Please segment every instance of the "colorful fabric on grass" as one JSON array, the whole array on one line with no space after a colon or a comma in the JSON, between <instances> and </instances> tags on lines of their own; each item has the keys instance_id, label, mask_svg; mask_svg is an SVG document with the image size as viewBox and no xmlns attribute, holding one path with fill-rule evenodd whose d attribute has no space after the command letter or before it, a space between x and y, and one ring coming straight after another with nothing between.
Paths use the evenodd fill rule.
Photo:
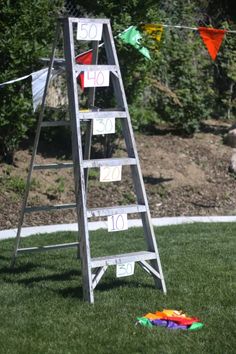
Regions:
<instances>
[{"instance_id":1,"label":"colorful fabric on grass","mask_svg":"<svg viewBox=\"0 0 236 354\"><path fill-rule=\"evenodd\" d=\"M149 50L145 47L141 46L140 41L142 39L142 35L141 34L138 30L136 26L131 26L117 36L124 42L133 46L142 54L148 59L151 59L149 52Z\"/></svg>"},{"instance_id":2,"label":"colorful fabric on grass","mask_svg":"<svg viewBox=\"0 0 236 354\"><path fill-rule=\"evenodd\" d=\"M190 330L192 331L197 330L203 327L203 325L197 317L190 317L185 314L181 311L172 310L168 309L166 309L162 311L163 312L158 311L154 313L149 313L142 317L138 317L137 319L137 323L142 325L143 326L151 328L155 326L159 326L164 327L171 329L175 329Z\"/></svg>"},{"instance_id":3,"label":"colorful fabric on grass","mask_svg":"<svg viewBox=\"0 0 236 354\"><path fill-rule=\"evenodd\" d=\"M204 27L200 27L199 26L198 31L213 61L215 61L216 58L221 45L224 38L224 36L227 31L228 30L209 28Z\"/></svg>"},{"instance_id":4,"label":"colorful fabric on grass","mask_svg":"<svg viewBox=\"0 0 236 354\"><path fill-rule=\"evenodd\" d=\"M87 52L86 52L79 55L75 58L76 63L79 64L88 65L92 64L92 60L93 54L92 50ZM84 90L84 72L80 73L78 77L80 85L82 90Z\"/></svg>"}]
</instances>

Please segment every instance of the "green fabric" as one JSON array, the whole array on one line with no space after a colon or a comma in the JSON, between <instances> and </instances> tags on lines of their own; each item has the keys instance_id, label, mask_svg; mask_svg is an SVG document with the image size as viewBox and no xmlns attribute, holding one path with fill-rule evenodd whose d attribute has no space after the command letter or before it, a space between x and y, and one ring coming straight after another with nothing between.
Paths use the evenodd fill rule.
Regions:
<instances>
[{"instance_id":1,"label":"green fabric","mask_svg":"<svg viewBox=\"0 0 236 354\"><path fill-rule=\"evenodd\" d=\"M196 322L192 323L192 325L187 329L191 331L192 331L200 329L204 326L203 323L199 322Z\"/></svg>"},{"instance_id":2,"label":"green fabric","mask_svg":"<svg viewBox=\"0 0 236 354\"><path fill-rule=\"evenodd\" d=\"M119 38L126 43L134 46L139 52L143 54L146 58L151 59L149 52L149 51L146 47L142 47L139 42L142 37L141 33L138 31L136 26L130 26L130 27L118 35Z\"/></svg>"},{"instance_id":3,"label":"green fabric","mask_svg":"<svg viewBox=\"0 0 236 354\"><path fill-rule=\"evenodd\" d=\"M153 326L149 320L147 318L143 317L137 317L137 319L138 323L142 325L143 326L150 328L154 327Z\"/></svg>"}]
</instances>

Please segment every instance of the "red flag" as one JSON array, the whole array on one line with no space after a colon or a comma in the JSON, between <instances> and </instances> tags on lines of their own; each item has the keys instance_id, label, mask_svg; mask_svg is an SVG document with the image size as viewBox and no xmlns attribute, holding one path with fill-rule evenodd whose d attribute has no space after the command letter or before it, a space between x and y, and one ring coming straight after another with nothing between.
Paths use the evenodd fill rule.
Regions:
<instances>
[{"instance_id":1,"label":"red flag","mask_svg":"<svg viewBox=\"0 0 236 354\"><path fill-rule=\"evenodd\" d=\"M228 30L210 28L204 27L200 27L199 26L198 31L204 43L207 48L210 55L213 60L215 60L223 40L224 36L227 31Z\"/></svg>"},{"instance_id":2,"label":"red flag","mask_svg":"<svg viewBox=\"0 0 236 354\"><path fill-rule=\"evenodd\" d=\"M86 52L79 55L75 58L76 63L81 64L88 65L92 64L92 58L93 54L92 50L87 52ZM79 74L79 79L80 85L82 90L84 90L84 74L83 72Z\"/></svg>"}]
</instances>

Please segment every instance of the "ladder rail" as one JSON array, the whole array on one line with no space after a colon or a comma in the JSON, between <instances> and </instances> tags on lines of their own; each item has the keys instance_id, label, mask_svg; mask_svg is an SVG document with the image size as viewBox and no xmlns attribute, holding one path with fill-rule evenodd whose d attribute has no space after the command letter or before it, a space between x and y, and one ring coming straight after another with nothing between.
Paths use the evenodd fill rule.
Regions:
<instances>
[{"instance_id":1,"label":"ladder rail","mask_svg":"<svg viewBox=\"0 0 236 354\"><path fill-rule=\"evenodd\" d=\"M166 293L166 287L164 278L154 231L151 219L151 216L142 175L141 168L137 152L136 142L135 141L127 102L122 78L114 41L110 25L104 28L104 43L106 52L109 60L109 64L114 64L117 66L118 80L112 75L112 81L116 98L119 106L124 107L127 114L127 119L121 120L122 130L126 143L129 158L130 157L135 157L137 164L130 167L134 183L135 192L137 196L138 203L140 204L144 203L147 209L145 213L141 213L142 224L146 235L146 240L149 251L155 251L157 258L157 262L152 261L152 265L161 276L161 279L155 277L155 283L158 288L162 288L164 293Z\"/></svg>"},{"instance_id":2,"label":"ladder rail","mask_svg":"<svg viewBox=\"0 0 236 354\"><path fill-rule=\"evenodd\" d=\"M75 56L73 30L73 18L65 18L63 21L64 45L66 63L67 81L68 96L70 112L72 139L72 151L74 166L75 191L77 215L79 228L78 237L78 242L80 242L80 251L81 259L83 283L84 295L85 299L91 303L95 302L92 289L91 260L89 241L89 237L87 217L86 206L86 187L84 171L82 167L83 156L80 126L79 105L77 87L77 83L74 58Z\"/></svg>"},{"instance_id":3,"label":"ladder rail","mask_svg":"<svg viewBox=\"0 0 236 354\"><path fill-rule=\"evenodd\" d=\"M45 105L47 92L49 86L50 78L52 72L57 42L59 37L60 26L58 21L56 28L56 33L54 41L52 48L52 53L47 76L45 86L42 102L41 109L37 125L36 134L34 142L33 150L26 183L26 186L22 203L21 211L18 226L16 238L12 258L11 266L14 267L17 251L18 247L19 249L21 231L24 218L25 210L27 203L30 187L30 183L32 175L33 167L38 146L41 129L41 122L42 124L45 109Z\"/></svg>"}]
</instances>

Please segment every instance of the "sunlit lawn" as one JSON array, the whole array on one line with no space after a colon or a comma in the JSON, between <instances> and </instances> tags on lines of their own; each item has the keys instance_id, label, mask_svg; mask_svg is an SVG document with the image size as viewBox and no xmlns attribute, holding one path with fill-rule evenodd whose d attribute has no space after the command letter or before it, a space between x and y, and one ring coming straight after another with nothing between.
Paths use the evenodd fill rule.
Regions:
<instances>
[{"instance_id":1,"label":"sunlit lawn","mask_svg":"<svg viewBox=\"0 0 236 354\"><path fill-rule=\"evenodd\" d=\"M0 241L0 353L44 354L49 353L67 354L72 353L148 353L174 353L178 354L191 353L228 354L236 352L236 284L235 280L236 262L236 223L225 224L196 224L156 228L161 259L168 292L166 296L154 288L152 278L137 265L134 276L116 279L115 267L110 267L95 290L95 305L90 305L82 301L80 262L76 258L76 249L18 256L14 271L9 269L13 240ZM165 308L171 308L182 310L192 316L199 317L204 324L204 328L196 332L176 331L158 327L151 329L135 325L136 317ZM132 229L127 232L108 233L103 230L93 232L91 238L93 256L131 251L143 249L142 229ZM23 239L22 246L27 246L75 241L75 232L28 237Z\"/></svg>"}]
</instances>

